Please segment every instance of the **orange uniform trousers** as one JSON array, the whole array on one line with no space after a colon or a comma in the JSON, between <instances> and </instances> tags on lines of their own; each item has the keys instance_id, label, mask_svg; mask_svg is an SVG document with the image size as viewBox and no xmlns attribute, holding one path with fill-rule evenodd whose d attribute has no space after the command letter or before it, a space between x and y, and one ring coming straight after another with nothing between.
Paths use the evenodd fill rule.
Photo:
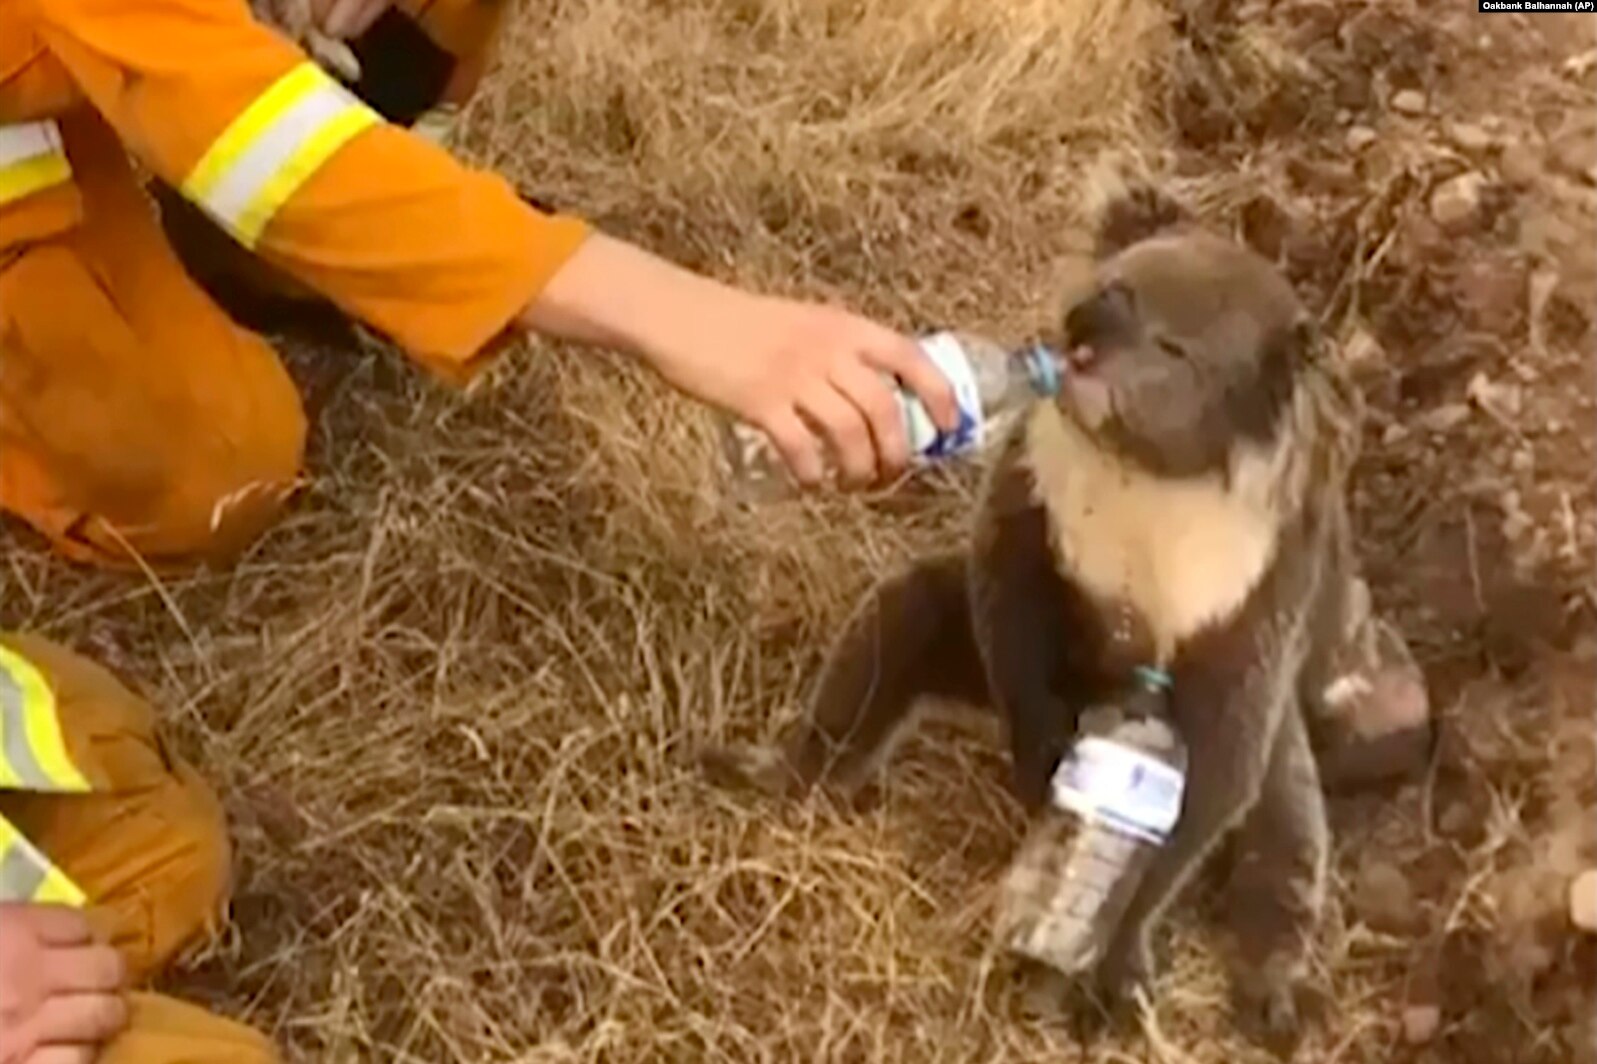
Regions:
<instances>
[{"instance_id":1,"label":"orange uniform trousers","mask_svg":"<svg viewBox=\"0 0 1597 1064\"><path fill-rule=\"evenodd\" d=\"M7 0L0 12L0 122L55 118L72 164L74 205L57 208L49 192L37 195L21 221L0 211L0 510L20 518L71 559L108 566L184 567L202 560L226 563L262 534L300 483L307 425L295 386L264 338L235 324L194 281L168 243L128 157L175 187L228 120L304 56L277 35L252 21L241 0L131 0ZM253 251L258 261L379 332L446 382L461 383L480 368L514 320L587 233L580 220L544 216L495 175L472 170L397 126L364 131L331 157L276 214ZM432 39L464 59L444 88L444 99L458 99L475 83L508 4L481 0L400 0Z\"/></svg>"},{"instance_id":2,"label":"orange uniform trousers","mask_svg":"<svg viewBox=\"0 0 1597 1064\"><path fill-rule=\"evenodd\" d=\"M124 957L131 978L142 986L186 951L206 941L222 921L229 893L231 853L223 812L215 794L193 769L161 745L152 709L105 670L46 640L21 634L0 634L0 644L26 658L53 687L63 734L75 760L93 772L97 786L91 795L60 795L0 791L0 812L88 895L87 915ZM106 1048L98 1064L262 1064L279 1059L270 1042L259 1032L168 996L137 990L130 997L130 1026Z\"/></svg>"}]
</instances>

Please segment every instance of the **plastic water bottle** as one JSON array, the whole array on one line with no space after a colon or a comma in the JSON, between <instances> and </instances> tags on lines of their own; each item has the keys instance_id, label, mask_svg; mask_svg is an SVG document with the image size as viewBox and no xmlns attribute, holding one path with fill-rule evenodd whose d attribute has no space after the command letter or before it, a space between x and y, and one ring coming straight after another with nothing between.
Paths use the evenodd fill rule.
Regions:
<instances>
[{"instance_id":1,"label":"plastic water bottle","mask_svg":"<svg viewBox=\"0 0 1597 1064\"><path fill-rule=\"evenodd\" d=\"M974 453L992 437L996 422L1036 400L1058 394L1061 360L1041 343L1013 351L977 336L940 330L917 340L928 357L946 376L953 389L960 413L959 425L951 432L940 431L922 402L907 388L893 381L914 464L924 465ZM736 496L749 501L766 501L795 494L796 488L778 451L764 433L746 423L726 423L725 454Z\"/></svg>"},{"instance_id":2,"label":"plastic water bottle","mask_svg":"<svg viewBox=\"0 0 1597 1064\"><path fill-rule=\"evenodd\" d=\"M1150 863L1180 818L1188 754L1168 715L1168 676L1152 669L1139 671L1138 683L1116 704L1099 708L1082 717L1083 735L1061 761L1052 779L1051 804L1025 841L1005 881L1001 927L1009 949L1068 976L1090 971L1102 956Z\"/></svg>"}]
</instances>

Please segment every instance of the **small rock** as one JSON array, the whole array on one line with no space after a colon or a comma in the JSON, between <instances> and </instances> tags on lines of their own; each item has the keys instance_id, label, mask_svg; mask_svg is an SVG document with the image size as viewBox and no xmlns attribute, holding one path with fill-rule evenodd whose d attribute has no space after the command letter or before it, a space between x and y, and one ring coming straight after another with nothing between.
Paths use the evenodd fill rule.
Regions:
<instances>
[{"instance_id":1,"label":"small rock","mask_svg":"<svg viewBox=\"0 0 1597 1064\"><path fill-rule=\"evenodd\" d=\"M1569 889L1569 908L1571 921L1581 931L1589 933L1597 932L1597 869L1588 869L1573 880Z\"/></svg>"},{"instance_id":2,"label":"small rock","mask_svg":"<svg viewBox=\"0 0 1597 1064\"><path fill-rule=\"evenodd\" d=\"M1382 444L1389 447L1396 445L1407 439L1409 435L1408 429L1399 422L1393 422L1385 428L1382 437Z\"/></svg>"},{"instance_id":3,"label":"small rock","mask_svg":"<svg viewBox=\"0 0 1597 1064\"><path fill-rule=\"evenodd\" d=\"M1458 148L1467 152L1484 152L1492 146L1493 138L1483 126L1470 123L1455 121L1448 123L1446 129L1448 139Z\"/></svg>"},{"instance_id":4,"label":"small rock","mask_svg":"<svg viewBox=\"0 0 1597 1064\"><path fill-rule=\"evenodd\" d=\"M1427 103L1425 95L1420 90L1406 89L1398 92L1392 97L1391 106L1398 112L1409 115L1418 115L1424 113Z\"/></svg>"},{"instance_id":5,"label":"small rock","mask_svg":"<svg viewBox=\"0 0 1597 1064\"><path fill-rule=\"evenodd\" d=\"M1522 539L1535 528L1535 522L1533 518L1523 511L1514 511L1506 514L1502 522L1502 531L1505 538L1512 543L1516 543Z\"/></svg>"},{"instance_id":6,"label":"small rock","mask_svg":"<svg viewBox=\"0 0 1597 1064\"><path fill-rule=\"evenodd\" d=\"M1534 453L1529 449L1516 450L1511 459L1511 468L1517 473L1525 474L1534 471L1535 465Z\"/></svg>"},{"instance_id":7,"label":"small rock","mask_svg":"<svg viewBox=\"0 0 1597 1064\"><path fill-rule=\"evenodd\" d=\"M1597 47L1578 54L1567 59L1563 65L1564 72L1572 77L1579 78L1590 72L1597 63Z\"/></svg>"},{"instance_id":8,"label":"small rock","mask_svg":"<svg viewBox=\"0 0 1597 1064\"><path fill-rule=\"evenodd\" d=\"M1448 403L1437 407L1420 416L1418 422L1422 428L1433 433L1441 434L1452 430L1467 420L1470 415L1470 408L1464 403Z\"/></svg>"},{"instance_id":9,"label":"small rock","mask_svg":"<svg viewBox=\"0 0 1597 1064\"><path fill-rule=\"evenodd\" d=\"M1439 1007L1433 1004L1412 1005L1403 1010L1402 1025L1405 1042L1411 1045L1421 1045L1431 1041L1439 1029L1441 1020L1441 1012Z\"/></svg>"},{"instance_id":10,"label":"small rock","mask_svg":"<svg viewBox=\"0 0 1597 1064\"><path fill-rule=\"evenodd\" d=\"M1500 172L1504 180L1510 184L1523 186L1535 183L1539 178L1543 169L1542 161L1537 151L1528 143L1511 141L1504 148L1499 161Z\"/></svg>"},{"instance_id":11,"label":"small rock","mask_svg":"<svg viewBox=\"0 0 1597 1064\"><path fill-rule=\"evenodd\" d=\"M1522 407L1522 395L1519 387L1512 384L1499 384L1491 381L1484 372L1478 372L1471 380L1467 389L1468 396L1477 406L1501 420L1512 420L1518 417Z\"/></svg>"},{"instance_id":12,"label":"small rock","mask_svg":"<svg viewBox=\"0 0 1597 1064\"><path fill-rule=\"evenodd\" d=\"M1346 125L1352 121L1352 112L1345 108L1339 108L1335 114L1335 121L1340 125Z\"/></svg>"},{"instance_id":13,"label":"small rock","mask_svg":"<svg viewBox=\"0 0 1597 1064\"><path fill-rule=\"evenodd\" d=\"M1453 285L1458 305L1468 322L1469 328L1486 334L1502 336L1512 335L1520 325L1526 310L1527 265L1517 255L1498 253L1484 256L1464 264L1456 276Z\"/></svg>"},{"instance_id":14,"label":"small rock","mask_svg":"<svg viewBox=\"0 0 1597 1064\"><path fill-rule=\"evenodd\" d=\"M1455 234L1471 227L1479 217L1485 178L1477 172L1467 172L1445 182L1434 191L1430 203L1432 219L1444 230Z\"/></svg>"},{"instance_id":15,"label":"small rock","mask_svg":"<svg viewBox=\"0 0 1597 1064\"><path fill-rule=\"evenodd\" d=\"M1441 815L1438 821L1438 829L1446 835L1452 836L1461 834L1475 822L1476 818L1468 803L1463 801L1457 801L1447 807Z\"/></svg>"},{"instance_id":16,"label":"small rock","mask_svg":"<svg viewBox=\"0 0 1597 1064\"><path fill-rule=\"evenodd\" d=\"M1366 329L1359 325L1354 331L1342 349L1341 354L1345 365L1356 371L1369 369L1385 363L1385 353L1379 341Z\"/></svg>"},{"instance_id":17,"label":"small rock","mask_svg":"<svg viewBox=\"0 0 1597 1064\"><path fill-rule=\"evenodd\" d=\"M1576 179L1585 179L1592 170L1597 152L1597 141L1588 130L1576 130L1559 135L1551 143L1548 153L1551 164L1554 168Z\"/></svg>"},{"instance_id":18,"label":"small rock","mask_svg":"<svg viewBox=\"0 0 1597 1064\"><path fill-rule=\"evenodd\" d=\"M1359 874L1355 890L1355 904L1362 921L1374 930L1390 933L1402 933L1412 930L1417 924L1418 908L1413 890L1407 878L1400 869L1390 863L1374 861L1365 866Z\"/></svg>"},{"instance_id":19,"label":"small rock","mask_svg":"<svg viewBox=\"0 0 1597 1064\"><path fill-rule=\"evenodd\" d=\"M1346 132L1346 146L1350 151L1359 152L1367 147L1377 139L1377 135L1373 129L1362 125L1354 125Z\"/></svg>"}]
</instances>

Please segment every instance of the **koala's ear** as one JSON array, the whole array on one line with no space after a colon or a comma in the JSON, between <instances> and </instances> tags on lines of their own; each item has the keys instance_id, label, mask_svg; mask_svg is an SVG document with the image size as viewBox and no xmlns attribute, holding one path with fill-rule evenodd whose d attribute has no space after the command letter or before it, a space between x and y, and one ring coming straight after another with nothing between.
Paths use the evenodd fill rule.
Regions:
<instances>
[{"instance_id":1,"label":"koala's ear","mask_svg":"<svg viewBox=\"0 0 1597 1064\"><path fill-rule=\"evenodd\" d=\"M1141 242L1191 224L1192 218L1188 211L1172 197L1150 185L1138 184L1119 189L1117 194L1106 198L1098 210L1095 250L1098 259L1108 259Z\"/></svg>"}]
</instances>

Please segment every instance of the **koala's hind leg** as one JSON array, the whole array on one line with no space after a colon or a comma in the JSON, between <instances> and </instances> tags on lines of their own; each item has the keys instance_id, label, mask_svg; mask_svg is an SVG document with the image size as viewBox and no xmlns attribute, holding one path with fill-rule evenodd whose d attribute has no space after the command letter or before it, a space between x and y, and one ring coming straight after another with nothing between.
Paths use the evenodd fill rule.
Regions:
<instances>
[{"instance_id":1,"label":"koala's hind leg","mask_svg":"<svg viewBox=\"0 0 1597 1064\"><path fill-rule=\"evenodd\" d=\"M1329 854L1329 831L1317 764L1300 711L1294 704L1284 713L1258 799L1241 827L1237 860L1229 883L1230 923L1235 942L1234 987L1242 1027L1266 1044L1284 1053L1295 1046L1300 1028L1296 998L1308 976L1308 959L1323 906Z\"/></svg>"},{"instance_id":2,"label":"koala's hind leg","mask_svg":"<svg viewBox=\"0 0 1597 1064\"><path fill-rule=\"evenodd\" d=\"M1170 836L1154 856L1109 943L1098 972L1098 985L1117 1009L1129 1003L1130 994L1152 978L1151 935L1169 905L1223 840L1254 808L1270 769L1276 735L1284 708L1273 663L1259 661L1240 684L1226 667L1176 674L1171 707L1188 752L1188 771L1181 815ZM1226 655L1216 653L1215 660L1224 662Z\"/></svg>"},{"instance_id":3,"label":"koala's hind leg","mask_svg":"<svg viewBox=\"0 0 1597 1064\"><path fill-rule=\"evenodd\" d=\"M1319 603L1310 652L1301 675L1299 690L1325 787L1334 794L1413 779L1428 764L1437 736L1425 678L1401 633L1375 612L1366 583L1353 570L1353 561L1344 558L1344 568L1331 572Z\"/></svg>"},{"instance_id":4,"label":"koala's hind leg","mask_svg":"<svg viewBox=\"0 0 1597 1064\"><path fill-rule=\"evenodd\" d=\"M750 786L769 793L800 795L821 783L847 794L858 788L890 752L893 744L910 720L918 698L934 695L968 703L986 703L985 677L970 625L964 554L944 554L922 561L870 591L831 648L811 695L806 714L789 734L777 745L720 747L701 752L700 765L710 778L723 786Z\"/></svg>"}]
</instances>

